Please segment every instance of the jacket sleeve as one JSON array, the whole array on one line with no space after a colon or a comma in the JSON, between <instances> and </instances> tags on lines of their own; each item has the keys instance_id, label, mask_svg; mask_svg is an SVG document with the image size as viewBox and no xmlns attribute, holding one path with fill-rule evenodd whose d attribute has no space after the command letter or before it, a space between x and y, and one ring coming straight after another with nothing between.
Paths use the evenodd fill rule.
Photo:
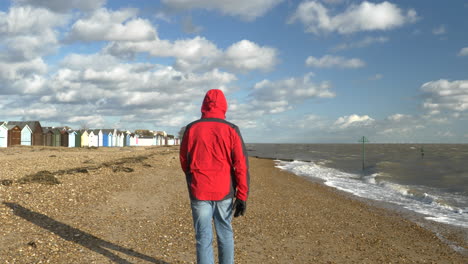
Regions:
<instances>
[{"instance_id":1,"label":"jacket sleeve","mask_svg":"<svg viewBox=\"0 0 468 264\"><path fill-rule=\"evenodd\" d=\"M249 169L248 158L245 146L242 137L238 128L236 128L236 136L234 140L233 148L232 159L234 170L235 178L237 186L236 198L245 201L247 201L249 190L249 184L250 180Z\"/></svg>"},{"instance_id":2,"label":"jacket sleeve","mask_svg":"<svg viewBox=\"0 0 468 264\"><path fill-rule=\"evenodd\" d=\"M187 129L184 133L180 147L179 156L180 161L182 170L186 173L188 173L189 167L189 163L187 153L188 155L188 132Z\"/></svg>"}]
</instances>

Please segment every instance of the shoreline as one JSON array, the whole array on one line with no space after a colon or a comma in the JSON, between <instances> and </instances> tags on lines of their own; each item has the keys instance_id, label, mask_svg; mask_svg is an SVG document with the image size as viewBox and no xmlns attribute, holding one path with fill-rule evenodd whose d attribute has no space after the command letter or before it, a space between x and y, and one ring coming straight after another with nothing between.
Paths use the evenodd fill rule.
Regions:
<instances>
[{"instance_id":1,"label":"shoreline","mask_svg":"<svg viewBox=\"0 0 468 264\"><path fill-rule=\"evenodd\" d=\"M0 149L0 160L3 164L1 180L11 180L11 185L0 185L0 222L2 229L0 240L0 258L8 263L36 263L40 262L63 263L195 263L194 236L186 183L178 159L178 147L107 148L89 149L33 148ZM430 231L404 218L400 213L370 205L332 188L275 168L275 161L250 157L251 188L246 215L233 220L236 263L384 263L393 262L466 263L468 258L454 251ZM46 170L57 179L60 184L48 184L33 182L20 183L19 179Z\"/></svg>"},{"instance_id":2,"label":"shoreline","mask_svg":"<svg viewBox=\"0 0 468 264\"><path fill-rule=\"evenodd\" d=\"M298 175L291 172L285 171L287 172L311 182L320 184L340 193L345 196L362 202L368 205L388 210L399 215L432 232L437 235L438 238L452 248L456 252L468 257L468 228L458 226L426 219L426 217L430 217L430 215L420 213L403 207L394 203L370 199L370 198L361 197L349 192L343 191L331 186L328 186L323 179L307 176ZM302 160L266 157L253 156L254 158L261 159L270 160L274 162L276 167L276 161L283 161L290 162L294 161L313 162L312 160ZM321 165L325 167L340 170L336 168L327 166L325 164Z\"/></svg>"},{"instance_id":3,"label":"shoreline","mask_svg":"<svg viewBox=\"0 0 468 264\"><path fill-rule=\"evenodd\" d=\"M326 185L324 180L305 176L295 175L296 176L315 183L328 187L344 196L364 203L368 205L390 211L391 212L397 214L403 218L408 220L435 234L440 240L452 248L456 252L468 257L468 228L457 226L426 219L427 215L410 210L389 202L374 200L367 198L357 196L351 193L340 190Z\"/></svg>"}]
</instances>

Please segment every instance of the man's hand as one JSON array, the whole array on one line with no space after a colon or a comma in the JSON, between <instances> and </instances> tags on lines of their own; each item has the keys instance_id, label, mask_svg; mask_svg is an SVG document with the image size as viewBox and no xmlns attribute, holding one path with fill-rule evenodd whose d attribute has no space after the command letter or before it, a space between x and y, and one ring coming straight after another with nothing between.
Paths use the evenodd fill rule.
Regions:
<instances>
[{"instance_id":1,"label":"man's hand","mask_svg":"<svg viewBox=\"0 0 468 264\"><path fill-rule=\"evenodd\" d=\"M236 199L234 203L233 208L235 210L234 217L243 216L245 214L246 208L246 201L243 201L239 199Z\"/></svg>"}]
</instances>

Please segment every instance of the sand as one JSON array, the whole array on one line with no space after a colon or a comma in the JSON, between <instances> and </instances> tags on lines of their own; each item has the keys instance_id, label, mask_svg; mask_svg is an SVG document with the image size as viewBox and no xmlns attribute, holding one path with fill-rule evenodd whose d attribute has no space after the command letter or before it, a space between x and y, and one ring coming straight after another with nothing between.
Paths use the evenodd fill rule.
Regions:
<instances>
[{"instance_id":1,"label":"sand","mask_svg":"<svg viewBox=\"0 0 468 264\"><path fill-rule=\"evenodd\" d=\"M178 161L178 146L167 147L84 148L78 149L35 147L14 147L0 150L0 263L195 263L194 237L186 183ZM234 219L236 251L236 263L468 263L468 257L459 254L438 238L434 233L415 224L396 212L371 205L316 182L312 182L275 168L272 160L250 158L251 190L248 202L246 216Z\"/></svg>"}]
</instances>

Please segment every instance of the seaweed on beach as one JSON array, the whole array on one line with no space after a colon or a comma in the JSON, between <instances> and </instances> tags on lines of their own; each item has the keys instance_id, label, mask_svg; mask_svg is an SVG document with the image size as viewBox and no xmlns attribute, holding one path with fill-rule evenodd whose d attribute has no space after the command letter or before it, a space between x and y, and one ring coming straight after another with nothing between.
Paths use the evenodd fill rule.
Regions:
<instances>
[{"instance_id":1,"label":"seaweed on beach","mask_svg":"<svg viewBox=\"0 0 468 264\"><path fill-rule=\"evenodd\" d=\"M141 163L145 160L148 159L148 156L135 156L137 157L133 157L123 158L116 161L110 162L105 162L101 164L105 167L111 167L115 165L122 165L128 163Z\"/></svg>"},{"instance_id":2,"label":"seaweed on beach","mask_svg":"<svg viewBox=\"0 0 468 264\"><path fill-rule=\"evenodd\" d=\"M55 173L60 175L64 174L68 174L83 173L89 173L89 170L93 169L97 169L98 168L86 167L82 167L80 168L76 168L65 170L60 170Z\"/></svg>"},{"instance_id":3,"label":"seaweed on beach","mask_svg":"<svg viewBox=\"0 0 468 264\"><path fill-rule=\"evenodd\" d=\"M112 166L113 173L114 172L121 172L121 171L129 173L129 172L133 172L134 170L133 168L121 166Z\"/></svg>"},{"instance_id":4,"label":"seaweed on beach","mask_svg":"<svg viewBox=\"0 0 468 264\"><path fill-rule=\"evenodd\" d=\"M40 171L34 174L31 174L24 177L18 180L18 183L22 184L33 183L37 183L50 185L54 185L62 183L55 177L55 176L52 172L44 170L45 171Z\"/></svg>"},{"instance_id":5,"label":"seaweed on beach","mask_svg":"<svg viewBox=\"0 0 468 264\"><path fill-rule=\"evenodd\" d=\"M13 184L13 181L11 180L5 179L7 180L0 180L0 184L5 186L9 186Z\"/></svg>"}]
</instances>

